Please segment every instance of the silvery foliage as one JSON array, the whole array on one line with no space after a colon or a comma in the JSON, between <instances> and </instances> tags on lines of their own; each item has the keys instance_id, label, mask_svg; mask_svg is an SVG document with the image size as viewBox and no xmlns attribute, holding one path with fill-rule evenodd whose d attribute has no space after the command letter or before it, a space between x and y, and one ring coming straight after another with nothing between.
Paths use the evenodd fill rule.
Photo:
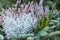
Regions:
<instances>
[{"instance_id":1,"label":"silvery foliage","mask_svg":"<svg viewBox=\"0 0 60 40\"><path fill-rule=\"evenodd\" d=\"M32 33L34 28L35 28L35 26L37 23L37 18L31 16L31 13L25 14L27 13L20 13L22 14L18 17L16 17L16 20L13 16L13 14L12 16L10 11L5 11L5 14L7 15L3 16L3 21L5 22L2 23L3 27L4 30L7 38L8 39L15 37L20 37L22 35L29 34L27 33Z\"/></svg>"},{"instance_id":2,"label":"silvery foliage","mask_svg":"<svg viewBox=\"0 0 60 40\"><path fill-rule=\"evenodd\" d=\"M1 34L0 36L0 40L4 40L4 38Z\"/></svg>"}]
</instances>

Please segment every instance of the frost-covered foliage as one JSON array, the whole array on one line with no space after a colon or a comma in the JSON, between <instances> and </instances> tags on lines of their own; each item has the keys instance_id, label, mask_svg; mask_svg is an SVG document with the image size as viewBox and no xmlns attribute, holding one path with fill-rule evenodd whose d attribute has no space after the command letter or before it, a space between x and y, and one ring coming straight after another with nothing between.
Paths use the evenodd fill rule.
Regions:
<instances>
[{"instance_id":1,"label":"frost-covered foliage","mask_svg":"<svg viewBox=\"0 0 60 40\"><path fill-rule=\"evenodd\" d=\"M9 14L11 14L9 10L8 10L4 12L7 14L5 16L4 14L3 21L5 22L2 23L4 31L5 31L5 34L7 34L7 38L12 38L13 36L18 37L21 35L28 34L28 33L32 33L34 28L35 28L35 26L37 22L37 18L31 16L31 13L25 14L27 13L22 13L19 17L15 18L11 15ZM7 22L8 22L8 23L7 24Z\"/></svg>"},{"instance_id":2,"label":"frost-covered foliage","mask_svg":"<svg viewBox=\"0 0 60 40\"><path fill-rule=\"evenodd\" d=\"M18 8L19 12L16 10L14 9L13 11L13 8L9 8L8 10L4 10L2 13L4 14L2 14L3 18L3 21L2 26L3 24L3 29L5 32L7 39L9 39L15 37L19 38L21 35L25 35L29 33L33 33L33 31L35 27L35 26L37 23L37 19L31 12L26 14L26 13L22 11L21 13L19 9ZM8 23L7 24L7 22L8 22Z\"/></svg>"}]
</instances>

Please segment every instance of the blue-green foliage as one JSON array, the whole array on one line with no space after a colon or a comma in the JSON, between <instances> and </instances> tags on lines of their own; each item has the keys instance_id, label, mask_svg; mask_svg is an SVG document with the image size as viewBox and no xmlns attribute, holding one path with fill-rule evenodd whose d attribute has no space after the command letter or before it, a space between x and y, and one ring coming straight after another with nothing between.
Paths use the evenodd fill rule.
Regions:
<instances>
[{"instance_id":1,"label":"blue-green foliage","mask_svg":"<svg viewBox=\"0 0 60 40\"><path fill-rule=\"evenodd\" d=\"M0 40L4 40L4 36L2 35L0 35Z\"/></svg>"}]
</instances>

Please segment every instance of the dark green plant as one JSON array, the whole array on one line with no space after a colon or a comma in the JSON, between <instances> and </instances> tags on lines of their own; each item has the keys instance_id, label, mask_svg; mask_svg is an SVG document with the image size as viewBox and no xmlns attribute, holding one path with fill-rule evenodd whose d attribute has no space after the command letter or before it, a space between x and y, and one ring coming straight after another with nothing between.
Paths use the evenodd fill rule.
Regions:
<instances>
[{"instance_id":1,"label":"dark green plant","mask_svg":"<svg viewBox=\"0 0 60 40\"><path fill-rule=\"evenodd\" d=\"M42 30L49 25L49 20L44 16L43 15L42 20L38 19L38 22L36 27L34 31L36 33L37 33L41 30Z\"/></svg>"},{"instance_id":2,"label":"dark green plant","mask_svg":"<svg viewBox=\"0 0 60 40\"><path fill-rule=\"evenodd\" d=\"M7 8L12 6L12 4L13 4L17 1L15 0L0 0L0 10L2 10L2 8Z\"/></svg>"}]
</instances>

